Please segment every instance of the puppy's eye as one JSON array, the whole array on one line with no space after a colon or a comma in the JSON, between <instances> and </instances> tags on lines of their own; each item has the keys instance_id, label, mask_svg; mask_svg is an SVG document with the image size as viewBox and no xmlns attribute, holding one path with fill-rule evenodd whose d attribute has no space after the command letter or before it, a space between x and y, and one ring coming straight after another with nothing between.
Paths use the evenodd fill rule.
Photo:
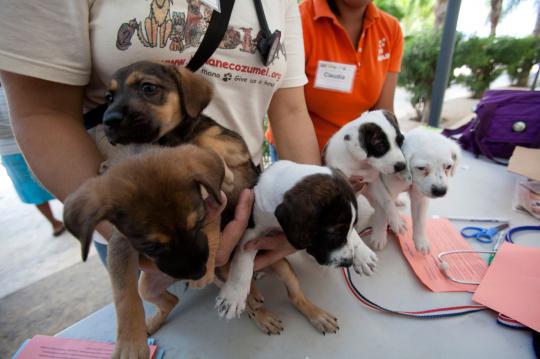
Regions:
<instances>
[{"instance_id":1,"label":"puppy's eye","mask_svg":"<svg viewBox=\"0 0 540 359\"><path fill-rule=\"evenodd\" d=\"M105 98L107 102L108 104L109 102L109 104L113 102L114 98L113 94L109 92L107 94L106 92Z\"/></svg>"},{"instance_id":2,"label":"puppy's eye","mask_svg":"<svg viewBox=\"0 0 540 359\"><path fill-rule=\"evenodd\" d=\"M154 95L157 91L158 87L155 85L150 83L146 83L146 82L141 84L141 89L144 95L149 96L150 96Z\"/></svg>"},{"instance_id":3,"label":"puppy's eye","mask_svg":"<svg viewBox=\"0 0 540 359\"><path fill-rule=\"evenodd\" d=\"M424 166L417 166L416 169L418 169L419 171L423 171L427 168Z\"/></svg>"},{"instance_id":4,"label":"puppy's eye","mask_svg":"<svg viewBox=\"0 0 540 359\"><path fill-rule=\"evenodd\" d=\"M452 165L446 165L445 168L445 170L451 170L452 169Z\"/></svg>"}]
</instances>

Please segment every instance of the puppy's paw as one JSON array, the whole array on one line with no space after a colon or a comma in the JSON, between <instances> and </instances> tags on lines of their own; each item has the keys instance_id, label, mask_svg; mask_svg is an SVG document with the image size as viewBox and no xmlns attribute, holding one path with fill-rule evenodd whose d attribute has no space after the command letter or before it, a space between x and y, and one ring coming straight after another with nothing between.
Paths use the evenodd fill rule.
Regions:
<instances>
[{"instance_id":1,"label":"puppy's paw","mask_svg":"<svg viewBox=\"0 0 540 359\"><path fill-rule=\"evenodd\" d=\"M118 339L113 353L111 358L116 359L148 359L150 354L149 349L146 338L141 338L137 340L135 339L128 340L122 339Z\"/></svg>"},{"instance_id":2,"label":"puppy's paw","mask_svg":"<svg viewBox=\"0 0 540 359\"><path fill-rule=\"evenodd\" d=\"M403 199L398 198L398 199L394 200L396 201L394 202L396 207L405 207L406 203Z\"/></svg>"},{"instance_id":3,"label":"puppy's paw","mask_svg":"<svg viewBox=\"0 0 540 359\"><path fill-rule=\"evenodd\" d=\"M250 308L254 310L263 306L264 304L264 298L261 293L257 290L254 291L252 288L247 298L247 304L248 308Z\"/></svg>"},{"instance_id":4,"label":"puppy's paw","mask_svg":"<svg viewBox=\"0 0 540 359\"><path fill-rule=\"evenodd\" d=\"M313 305L309 312L307 316L314 328L321 332L324 336L327 332L328 333L336 334L339 329L337 318L331 314Z\"/></svg>"},{"instance_id":5,"label":"puppy's paw","mask_svg":"<svg viewBox=\"0 0 540 359\"><path fill-rule=\"evenodd\" d=\"M356 272L361 275L365 275L369 276L374 273L378 259L377 256L371 249L364 245L356 247L353 260L353 267Z\"/></svg>"},{"instance_id":6,"label":"puppy's paw","mask_svg":"<svg viewBox=\"0 0 540 359\"><path fill-rule=\"evenodd\" d=\"M383 250L386 247L387 243L387 236L384 232L379 235L380 234L372 233L372 234L369 240L369 243L372 248L377 251Z\"/></svg>"},{"instance_id":7,"label":"puppy's paw","mask_svg":"<svg viewBox=\"0 0 540 359\"><path fill-rule=\"evenodd\" d=\"M415 245L416 250L422 254L425 255L429 254L431 248L430 244L424 236L420 236L422 237L417 237L413 238Z\"/></svg>"},{"instance_id":8,"label":"puppy's paw","mask_svg":"<svg viewBox=\"0 0 540 359\"><path fill-rule=\"evenodd\" d=\"M221 290L219 295L216 300L216 307L218 311L219 316L227 319L238 318L245 309L246 305L246 299L248 295L248 290L234 286L226 284Z\"/></svg>"},{"instance_id":9,"label":"puppy's paw","mask_svg":"<svg viewBox=\"0 0 540 359\"><path fill-rule=\"evenodd\" d=\"M406 233L407 229L407 224L405 220L398 214L396 212L396 215L391 217L392 218L388 218L388 221L391 231L396 234L402 234Z\"/></svg>"},{"instance_id":10,"label":"puppy's paw","mask_svg":"<svg viewBox=\"0 0 540 359\"><path fill-rule=\"evenodd\" d=\"M250 319L252 319L260 330L269 335L280 335L284 329L282 321L272 312L263 306L257 308L253 308L248 304L247 313Z\"/></svg>"}]
</instances>

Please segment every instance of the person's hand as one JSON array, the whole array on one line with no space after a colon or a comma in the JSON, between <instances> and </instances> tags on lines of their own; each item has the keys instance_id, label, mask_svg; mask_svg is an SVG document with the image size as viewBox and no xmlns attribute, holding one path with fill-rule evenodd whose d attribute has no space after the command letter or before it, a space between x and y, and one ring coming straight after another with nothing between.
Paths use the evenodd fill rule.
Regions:
<instances>
[{"instance_id":1,"label":"person's hand","mask_svg":"<svg viewBox=\"0 0 540 359\"><path fill-rule=\"evenodd\" d=\"M365 185L374 181L379 177L379 173L374 167L367 163L367 161L363 161L360 163L360 167L356 172L355 170L355 175L349 177L348 179L355 193L361 192L365 189Z\"/></svg>"},{"instance_id":2,"label":"person's hand","mask_svg":"<svg viewBox=\"0 0 540 359\"><path fill-rule=\"evenodd\" d=\"M362 176L358 176L354 175L348 178L348 180L355 193L361 192L364 188L367 183L365 181L364 183L364 178Z\"/></svg>"},{"instance_id":3,"label":"person's hand","mask_svg":"<svg viewBox=\"0 0 540 359\"><path fill-rule=\"evenodd\" d=\"M248 189L244 189L240 195L238 203L235 210L235 218L225 226L223 230L216 257L216 268L227 263L232 252L242 237L248 225L254 200L254 194L252 190Z\"/></svg>"},{"instance_id":4,"label":"person's hand","mask_svg":"<svg viewBox=\"0 0 540 359\"><path fill-rule=\"evenodd\" d=\"M255 239L244 244L244 250L262 250L265 252L259 252L255 258L254 267L254 272L262 269L295 252L296 250L289 242L284 234L280 232L280 234L271 235Z\"/></svg>"}]
</instances>

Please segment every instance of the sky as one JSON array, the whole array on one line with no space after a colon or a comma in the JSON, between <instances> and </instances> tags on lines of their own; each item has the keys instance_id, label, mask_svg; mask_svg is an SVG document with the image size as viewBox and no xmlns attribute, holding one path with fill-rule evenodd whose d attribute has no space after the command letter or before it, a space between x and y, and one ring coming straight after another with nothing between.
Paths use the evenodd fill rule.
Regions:
<instances>
[{"instance_id":1,"label":"sky","mask_svg":"<svg viewBox=\"0 0 540 359\"><path fill-rule=\"evenodd\" d=\"M489 24L489 7L486 0L462 0L457 26L457 30L469 35L475 34L479 36L488 36L490 27ZM525 0L504 18L499 24L497 28L497 35L500 36L504 35L509 36L520 37L530 35L535 25L536 17L536 11L535 0Z\"/></svg>"}]
</instances>

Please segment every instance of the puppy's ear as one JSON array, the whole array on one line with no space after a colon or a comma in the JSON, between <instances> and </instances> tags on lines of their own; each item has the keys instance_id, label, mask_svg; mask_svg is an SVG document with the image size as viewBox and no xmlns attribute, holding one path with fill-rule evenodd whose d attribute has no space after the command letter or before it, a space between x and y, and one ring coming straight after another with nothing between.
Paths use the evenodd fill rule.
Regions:
<instances>
[{"instance_id":1,"label":"puppy's ear","mask_svg":"<svg viewBox=\"0 0 540 359\"><path fill-rule=\"evenodd\" d=\"M67 197L64 203L63 220L66 227L81 243L81 253L83 261L86 261L92 240L92 235L95 228L99 222L107 217L110 207L99 189L99 179L95 178L87 181L78 189Z\"/></svg>"},{"instance_id":2,"label":"puppy's ear","mask_svg":"<svg viewBox=\"0 0 540 359\"><path fill-rule=\"evenodd\" d=\"M199 75L198 75L183 67L176 67L176 70L179 75L177 78L182 91L181 96L183 96L183 102L186 112L190 117L195 118L198 116L209 103L212 97L213 92L211 83Z\"/></svg>"},{"instance_id":3,"label":"puppy's ear","mask_svg":"<svg viewBox=\"0 0 540 359\"><path fill-rule=\"evenodd\" d=\"M399 125L396 117L395 114L387 110L381 110L383 114L386 118L389 123L395 128L397 133L399 133L400 132L399 127Z\"/></svg>"},{"instance_id":4,"label":"puppy's ear","mask_svg":"<svg viewBox=\"0 0 540 359\"><path fill-rule=\"evenodd\" d=\"M301 209L299 204L304 201L293 201L285 199L282 203L278 205L274 213L289 242L298 250L307 248L311 242L311 231L312 223L308 223L308 221L312 221L317 219L319 210L317 206L303 206Z\"/></svg>"},{"instance_id":5,"label":"puppy's ear","mask_svg":"<svg viewBox=\"0 0 540 359\"><path fill-rule=\"evenodd\" d=\"M453 161L453 164L451 172L451 176L454 176L456 170L460 162L461 158L461 150L458 144L452 140L446 139L449 143L451 151L451 157Z\"/></svg>"},{"instance_id":6,"label":"puppy's ear","mask_svg":"<svg viewBox=\"0 0 540 359\"><path fill-rule=\"evenodd\" d=\"M213 151L204 149L190 145L184 145L191 150L190 162L189 167L192 173L193 179L200 189L201 195L205 200L210 195L215 199L217 203L222 204L221 195L220 191L223 185L225 174L225 164L219 155Z\"/></svg>"}]
</instances>

